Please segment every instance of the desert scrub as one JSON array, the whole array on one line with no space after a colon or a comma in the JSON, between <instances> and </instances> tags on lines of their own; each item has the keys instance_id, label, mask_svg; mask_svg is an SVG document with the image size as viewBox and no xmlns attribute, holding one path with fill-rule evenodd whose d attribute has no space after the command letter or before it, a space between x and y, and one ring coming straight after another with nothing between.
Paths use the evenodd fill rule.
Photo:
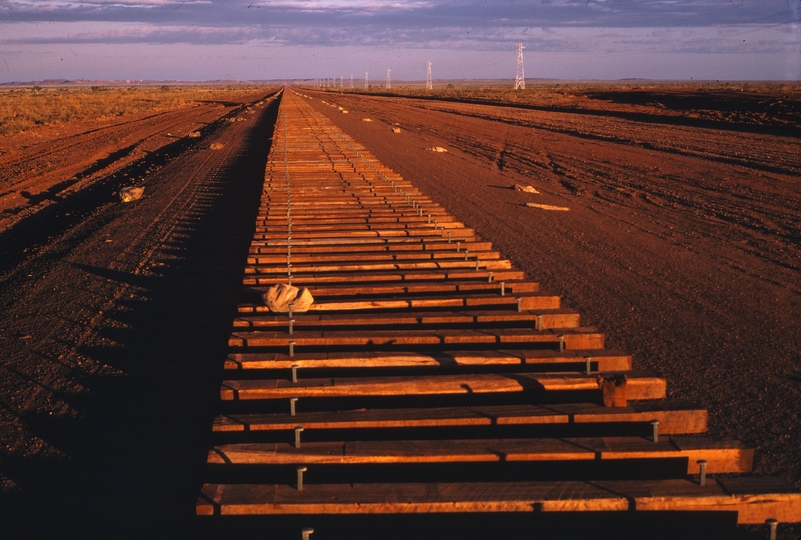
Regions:
<instances>
[{"instance_id":1,"label":"desert scrub","mask_svg":"<svg viewBox=\"0 0 801 540\"><path fill-rule=\"evenodd\" d=\"M180 86L162 86L104 87L95 86L75 88L46 88L36 87L0 91L0 136L27 130L39 125L50 125L60 123L110 118L126 114L150 111L160 111L192 105L200 101L234 101L253 91L253 87L215 86L208 87Z\"/></svg>"}]
</instances>

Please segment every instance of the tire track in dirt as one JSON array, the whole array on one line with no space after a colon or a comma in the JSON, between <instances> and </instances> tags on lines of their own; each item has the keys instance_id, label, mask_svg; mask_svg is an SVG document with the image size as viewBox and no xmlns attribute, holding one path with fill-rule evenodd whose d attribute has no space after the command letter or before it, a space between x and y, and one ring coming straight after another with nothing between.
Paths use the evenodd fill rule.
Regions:
<instances>
[{"instance_id":1,"label":"tire track in dirt","mask_svg":"<svg viewBox=\"0 0 801 540\"><path fill-rule=\"evenodd\" d=\"M197 105L151 114L144 114L129 120L85 130L69 133L76 126L64 125L66 135L26 146L9 149L0 159L3 175L0 184L0 232L56 200L90 185L96 180L187 136L192 132L200 130L236 110L242 113L242 104L201 103ZM10 136L5 143L10 146L15 139Z\"/></svg>"},{"instance_id":2,"label":"tire track in dirt","mask_svg":"<svg viewBox=\"0 0 801 540\"><path fill-rule=\"evenodd\" d=\"M571 137L550 136L536 129L494 127L495 131L515 138L515 146L505 150L507 142L485 137L481 127L471 132L468 125L446 115L437 117L436 128L430 132L443 138L454 147L480 159L496 159L504 151L503 169L529 176L538 173L551 183L557 183L573 195L591 194L610 203L646 210L652 205L664 207L666 216L674 219L673 227L681 227L689 216L713 228L717 225L724 228L715 235L732 239L731 224L737 225L736 240L745 250L795 271L798 267L798 258L783 248L800 240L801 219L797 210L800 190L793 178L796 170L801 164L794 153L801 148L796 140L783 136L770 141L765 135L759 146L752 141L740 141L741 146L757 146L760 151L767 147L773 155L783 152L783 161L795 162L795 168L786 174L759 173L758 182L753 181L754 173L735 167L724 168L702 156L692 155L685 161L651 148L623 148L616 151L616 159L603 158L608 146L602 142L578 141ZM716 144L730 145L731 133L710 131L692 137L709 141L707 145L714 148ZM631 130L647 131L642 126L620 129L615 118L613 126L597 126L594 130L627 133ZM686 128L681 127L679 133L655 134L651 137L680 141ZM402 119L405 113L386 111L387 123L393 123ZM487 106L483 106L487 120L497 121ZM361 98L367 102L366 114L379 111L370 109L372 98ZM555 113L576 122L575 115ZM510 114L507 109L499 109L504 118ZM421 126L414 127L421 132L429 131ZM564 140L571 141L570 147L564 147ZM529 111L521 111L521 115L534 115ZM422 102L430 110L430 102ZM783 240L777 245L777 236Z\"/></svg>"},{"instance_id":3,"label":"tire track in dirt","mask_svg":"<svg viewBox=\"0 0 801 540\"><path fill-rule=\"evenodd\" d=\"M635 365L657 369L666 376L674 395L690 399L709 409L712 432L740 437L757 448L757 474L778 474L801 485L801 419L797 413L801 408L801 331L795 322L801 317L801 232L801 185L797 181L801 140L783 135L754 134L563 113L314 92L312 105L328 112L333 121L388 165L493 243L508 258L584 314L583 324L597 324L609 337L609 343L635 353ZM568 207L570 212L550 213L522 207L527 200ZM525 194L508 189L514 184L533 184L542 195ZM348 115L333 115L319 97L348 109ZM447 155L424 151L431 146L447 147ZM388 128L399 122L400 135Z\"/></svg>"},{"instance_id":4,"label":"tire track in dirt","mask_svg":"<svg viewBox=\"0 0 801 540\"><path fill-rule=\"evenodd\" d=\"M488 106L473 105L470 109L445 105L425 103L427 109L478 118L486 118L523 126L547 130L566 135L690 156L702 157L723 163L772 172L785 173L798 173L801 163L784 149L773 150L777 139L782 139L783 143L797 149L801 148L799 137L718 131L724 137L717 137L712 143L703 134L717 131L711 128L691 128L683 126L656 126L614 118L581 117L578 113L534 112L510 109L488 112ZM601 129L592 129L599 125Z\"/></svg>"},{"instance_id":5,"label":"tire track in dirt","mask_svg":"<svg viewBox=\"0 0 801 540\"><path fill-rule=\"evenodd\" d=\"M0 512L4 538L196 538L194 506L204 467L209 424L218 398L219 360L224 356L230 322L241 288L241 267L247 255L277 103L251 106L255 114L245 123L219 123L196 143L183 148L144 179L145 198L128 205L88 189L82 192L93 207L67 228L55 227L49 240L39 245L31 244L23 259L4 272L0 288L0 345L5 353L0 366ZM212 151L210 141L223 146Z\"/></svg>"}]
</instances>

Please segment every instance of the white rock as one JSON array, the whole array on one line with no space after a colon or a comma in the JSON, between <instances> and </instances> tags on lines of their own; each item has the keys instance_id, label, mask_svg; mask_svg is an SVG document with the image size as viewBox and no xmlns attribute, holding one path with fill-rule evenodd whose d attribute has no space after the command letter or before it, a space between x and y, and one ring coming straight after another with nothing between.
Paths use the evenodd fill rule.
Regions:
<instances>
[{"instance_id":1,"label":"white rock","mask_svg":"<svg viewBox=\"0 0 801 540\"><path fill-rule=\"evenodd\" d=\"M540 192L532 186L525 186L518 184L516 184L512 187L517 191L521 191L530 193L539 194Z\"/></svg>"},{"instance_id":2,"label":"white rock","mask_svg":"<svg viewBox=\"0 0 801 540\"><path fill-rule=\"evenodd\" d=\"M538 208L543 210L558 211L569 211L570 208L551 205L542 204L534 203L526 203L526 207Z\"/></svg>"},{"instance_id":3,"label":"white rock","mask_svg":"<svg viewBox=\"0 0 801 540\"><path fill-rule=\"evenodd\" d=\"M306 287L300 289L291 285L280 283L270 288L267 292L263 294L263 300L271 312L285 313L289 311L289 306L292 305L293 312L306 312L315 300Z\"/></svg>"},{"instance_id":4,"label":"white rock","mask_svg":"<svg viewBox=\"0 0 801 540\"><path fill-rule=\"evenodd\" d=\"M133 202L142 198L144 193L144 187L127 187L122 189L121 189L119 193L121 201L125 203Z\"/></svg>"}]
</instances>

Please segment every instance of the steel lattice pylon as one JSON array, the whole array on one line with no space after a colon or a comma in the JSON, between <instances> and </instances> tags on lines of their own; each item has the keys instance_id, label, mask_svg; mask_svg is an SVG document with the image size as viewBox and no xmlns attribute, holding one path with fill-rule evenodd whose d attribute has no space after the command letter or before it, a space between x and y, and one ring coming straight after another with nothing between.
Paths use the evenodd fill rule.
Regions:
<instances>
[{"instance_id":1,"label":"steel lattice pylon","mask_svg":"<svg viewBox=\"0 0 801 540\"><path fill-rule=\"evenodd\" d=\"M525 89L524 65L523 64L523 51L524 47L521 41L517 45L517 63L515 83L514 90L521 89Z\"/></svg>"},{"instance_id":2,"label":"steel lattice pylon","mask_svg":"<svg viewBox=\"0 0 801 540\"><path fill-rule=\"evenodd\" d=\"M432 89L433 87L432 76L432 72L431 70L432 62L428 60L427 65L426 90L427 89Z\"/></svg>"}]
</instances>

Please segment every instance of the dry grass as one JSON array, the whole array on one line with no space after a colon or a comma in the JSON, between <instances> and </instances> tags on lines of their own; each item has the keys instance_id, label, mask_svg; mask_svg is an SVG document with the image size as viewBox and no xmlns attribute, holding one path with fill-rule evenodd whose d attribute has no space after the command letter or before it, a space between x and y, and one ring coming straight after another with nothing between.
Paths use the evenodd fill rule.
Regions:
<instances>
[{"instance_id":1,"label":"dry grass","mask_svg":"<svg viewBox=\"0 0 801 540\"><path fill-rule=\"evenodd\" d=\"M165 86L159 87L133 86L129 87L29 88L0 91L0 135L7 135L28 130L37 126L71 122L111 118L131 113L156 112L191 105L199 101L235 101L246 93L252 93L253 88L237 86L211 86L207 87L181 86Z\"/></svg>"}]
</instances>

